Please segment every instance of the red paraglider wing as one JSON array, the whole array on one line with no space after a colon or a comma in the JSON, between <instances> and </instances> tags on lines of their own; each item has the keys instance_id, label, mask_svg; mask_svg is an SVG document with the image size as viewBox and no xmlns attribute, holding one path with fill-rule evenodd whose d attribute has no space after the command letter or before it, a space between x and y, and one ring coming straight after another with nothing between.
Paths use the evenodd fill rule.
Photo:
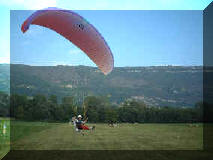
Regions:
<instances>
[{"instance_id":1,"label":"red paraglider wing","mask_svg":"<svg viewBox=\"0 0 213 160\"><path fill-rule=\"evenodd\" d=\"M78 47L87 54L90 59L96 64L105 75L111 72L114 66L114 62L112 53L109 47L104 39L101 35L95 28L95 27L87 22L84 18L77 14L71 11L58 9L59 8L48 8L46 9L37 11L30 16L22 25L22 29L21 27L23 33L27 31L31 23L32 24L43 26L53 30L60 34L70 41Z\"/></svg>"}]
</instances>

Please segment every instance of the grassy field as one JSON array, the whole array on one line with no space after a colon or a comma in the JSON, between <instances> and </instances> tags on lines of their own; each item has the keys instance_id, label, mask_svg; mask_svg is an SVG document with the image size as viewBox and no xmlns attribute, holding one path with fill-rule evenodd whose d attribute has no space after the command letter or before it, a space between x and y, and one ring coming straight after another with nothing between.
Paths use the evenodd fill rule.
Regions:
<instances>
[{"instance_id":1,"label":"grassy field","mask_svg":"<svg viewBox=\"0 0 213 160\"><path fill-rule=\"evenodd\" d=\"M1 118L0 116L0 160L4 155L5 157L5 154L9 152L10 148L10 129L9 125L10 127L10 122L8 118Z\"/></svg>"},{"instance_id":2,"label":"grassy field","mask_svg":"<svg viewBox=\"0 0 213 160\"><path fill-rule=\"evenodd\" d=\"M66 123L52 123L30 122L11 122L11 128L12 126L11 133L12 137L11 142L12 143L11 148L13 150L201 150L203 146L203 139L202 124L190 125L192 124L120 124L116 127L110 127L106 124L95 124L96 128L94 131L84 131L85 135L78 133L74 130L73 126Z\"/></svg>"}]
</instances>

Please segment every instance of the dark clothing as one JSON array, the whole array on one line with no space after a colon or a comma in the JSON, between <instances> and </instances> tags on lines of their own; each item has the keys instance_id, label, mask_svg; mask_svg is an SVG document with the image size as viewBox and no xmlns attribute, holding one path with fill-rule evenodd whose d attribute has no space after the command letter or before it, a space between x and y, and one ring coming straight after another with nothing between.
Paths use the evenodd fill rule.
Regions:
<instances>
[{"instance_id":1,"label":"dark clothing","mask_svg":"<svg viewBox=\"0 0 213 160\"><path fill-rule=\"evenodd\" d=\"M80 120L77 120L76 123L76 127L81 130L81 129L86 130L90 130L88 126L84 125L84 121Z\"/></svg>"},{"instance_id":2,"label":"dark clothing","mask_svg":"<svg viewBox=\"0 0 213 160\"><path fill-rule=\"evenodd\" d=\"M82 120L81 120L77 120L76 123L76 127L79 129L84 129L82 128L83 122Z\"/></svg>"}]
</instances>

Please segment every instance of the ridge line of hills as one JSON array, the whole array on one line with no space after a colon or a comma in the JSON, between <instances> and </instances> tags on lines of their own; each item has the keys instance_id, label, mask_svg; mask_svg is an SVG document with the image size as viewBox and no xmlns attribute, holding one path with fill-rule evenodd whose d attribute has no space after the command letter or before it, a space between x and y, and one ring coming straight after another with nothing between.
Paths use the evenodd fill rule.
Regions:
<instances>
[{"instance_id":1,"label":"ridge line of hills","mask_svg":"<svg viewBox=\"0 0 213 160\"><path fill-rule=\"evenodd\" d=\"M133 67L115 67L113 71L108 76L104 76L97 67L79 66L65 66L61 65L55 66L34 66L15 64L0 64L0 91L9 92L9 82L11 79L11 93L25 94L31 96L39 93L46 95L56 95L59 99L66 96L74 96L79 103L82 103L83 99L88 95L103 96L109 97L110 101L117 104L126 99L134 99L138 101L144 101L147 105L163 106L167 105L172 106L189 107L194 106L195 103L202 100L203 66L155 66Z\"/></svg>"}]
</instances>

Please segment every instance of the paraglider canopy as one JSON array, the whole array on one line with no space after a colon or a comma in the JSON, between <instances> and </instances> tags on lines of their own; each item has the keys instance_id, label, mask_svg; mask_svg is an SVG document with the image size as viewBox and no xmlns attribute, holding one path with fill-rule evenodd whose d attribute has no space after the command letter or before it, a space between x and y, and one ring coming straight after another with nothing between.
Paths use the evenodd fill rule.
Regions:
<instances>
[{"instance_id":1,"label":"paraglider canopy","mask_svg":"<svg viewBox=\"0 0 213 160\"><path fill-rule=\"evenodd\" d=\"M114 66L114 61L112 53L108 45L104 39L94 26L86 21L83 17L74 12L69 10L65 10L57 8L51 8L48 8L34 12L31 16L26 19L22 25L21 29L24 34L29 28L31 24L43 26L53 30L63 36L71 42L82 50L99 68L102 72L106 75L111 72Z\"/></svg>"}]
</instances>

